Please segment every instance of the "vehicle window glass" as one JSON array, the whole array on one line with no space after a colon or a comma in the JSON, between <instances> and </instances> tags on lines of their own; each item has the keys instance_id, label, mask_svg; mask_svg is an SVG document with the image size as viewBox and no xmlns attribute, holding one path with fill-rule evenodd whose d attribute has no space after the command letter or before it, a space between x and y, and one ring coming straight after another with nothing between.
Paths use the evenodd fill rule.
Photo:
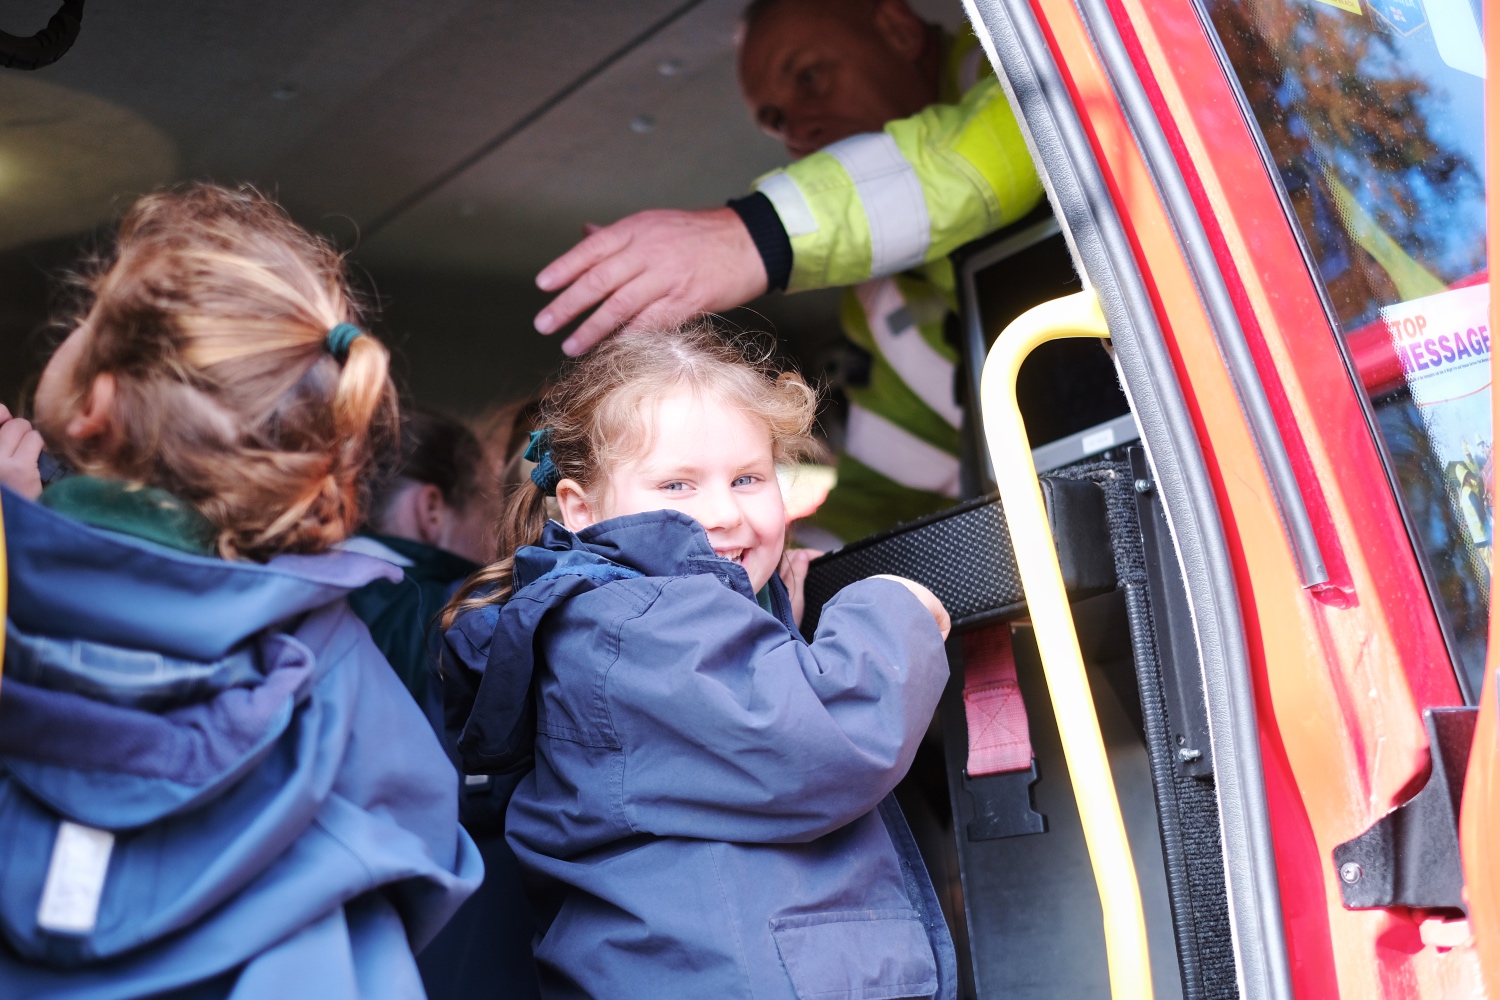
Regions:
<instances>
[{"instance_id":1,"label":"vehicle window glass","mask_svg":"<svg viewBox=\"0 0 1500 1000\"><path fill-rule=\"evenodd\" d=\"M1482 674L1488 620L1492 487L1488 309L1483 158L1483 46L1478 13L1468 0L1203 0L1262 135L1317 276L1322 282L1359 380L1367 393L1448 640L1471 691Z\"/></svg>"}]
</instances>

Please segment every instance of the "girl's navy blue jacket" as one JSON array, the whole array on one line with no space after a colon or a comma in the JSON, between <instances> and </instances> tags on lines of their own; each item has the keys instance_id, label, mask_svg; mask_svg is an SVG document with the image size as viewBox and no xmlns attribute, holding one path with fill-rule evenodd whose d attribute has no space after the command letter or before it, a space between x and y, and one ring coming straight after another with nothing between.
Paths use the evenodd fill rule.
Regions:
<instances>
[{"instance_id":1,"label":"girl's navy blue jacket","mask_svg":"<svg viewBox=\"0 0 1500 1000\"><path fill-rule=\"evenodd\" d=\"M780 581L772 582L774 615L761 610L743 567L715 555L701 526L680 512L660 511L607 520L576 535L550 523L540 544L517 553L515 593L506 604L468 612L445 635L449 653L482 679L460 747L471 774L523 766L534 739L534 766L520 782L507 813L508 838L525 871L542 932L535 951L545 997L835 999L957 996L954 953L931 883L891 792L911 762L948 677L942 638L931 616L908 590L891 580L867 580L846 588L827 604L811 644L798 634Z\"/></svg>"}]
</instances>

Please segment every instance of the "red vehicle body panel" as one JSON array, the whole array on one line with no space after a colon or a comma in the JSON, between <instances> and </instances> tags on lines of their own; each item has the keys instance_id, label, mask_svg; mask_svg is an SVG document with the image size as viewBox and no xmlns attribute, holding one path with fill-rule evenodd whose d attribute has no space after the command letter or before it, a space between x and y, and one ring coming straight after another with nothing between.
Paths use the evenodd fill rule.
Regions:
<instances>
[{"instance_id":1,"label":"red vehicle body panel","mask_svg":"<svg viewBox=\"0 0 1500 1000\"><path fill-rule=\"evenodd\" d=\"M1334 846L1361 833L1424 782L1428 759L1421 709L1462 703L1451 660L1358 390L1275 185L1211 38L1192 0L1110 0L1114 19L1193 194L1276 416L1330 572L1330 584L1304 591L1266 480L1176 237L1081 17L1070 0L1032 0L1132 241L1197 428L1231 547L1253 664L1266 781L1294 985L1299 997L1385 997L1477 996L1477 958L1423 913L1345 910L1331 858ZM1390 377L1389 362L1367 335L1351 352L1366 382Z\"/></svg>"}]
</instances>

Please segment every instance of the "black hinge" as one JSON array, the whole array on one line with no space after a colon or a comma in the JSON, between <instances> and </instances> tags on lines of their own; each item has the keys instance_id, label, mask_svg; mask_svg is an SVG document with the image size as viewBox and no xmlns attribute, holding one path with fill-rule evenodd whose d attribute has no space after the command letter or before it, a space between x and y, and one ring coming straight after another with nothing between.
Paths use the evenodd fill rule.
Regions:
<instances>
[{"instance_id":1,"label":"black hinge","mask_svg":"<svg viewBox=\"0 0 1500 1000\"><path fill-rule=\"evenodd\" d=\"M1428 709L1423 713L1430 746L1431 775L1420 791L1358 836L1334 848L1333 858L1346 908L1365 909L1396 906L1465 909L1463 897L1464 878L1459 854L1458 823L1462 792L1478 709L1470 707Z\"/></svg>"},{"instance_id":2,"label":"black hinge","mask_svg":"<svg viewBox=\"0 0 1500 1000\"><path fill-rule=\"evenodd\" d=\"M1200 779L1213 778L1213 769L1207 708L1191 608L1162 504L1143 447L1131 447L1129 455L1137 498L1137 510L1145 556L1147 580L1161 668L1162 693L1166 701L1172 751L1179 774Z\"/></svg>"}]
</instances>

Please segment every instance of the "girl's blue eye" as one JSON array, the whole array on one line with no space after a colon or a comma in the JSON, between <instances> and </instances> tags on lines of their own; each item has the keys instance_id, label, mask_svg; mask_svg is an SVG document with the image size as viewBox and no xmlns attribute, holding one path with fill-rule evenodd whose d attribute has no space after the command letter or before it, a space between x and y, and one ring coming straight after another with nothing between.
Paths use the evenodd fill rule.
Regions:
<instances>
[{"instance_id":1,"label":"girl's blue eye","mask_svg":"<svg viewBox=\"0 0 1500 1000\"><path fill-rule=\"evenodd\" d=\"M756 477L752 475L745 475L735 479L731 485L738 487L741 486L747 486L752 485L756 481Z\"/></svg>"},{"instance_id":2,"label":"girl's blue eye","mask_svg":"<svg viewBox=\"0 0 1500 1000\"><path fill-rule=\"evenodd\" d=\"M679 491L687 489L687 484L679 481L675 481L664 484L661 488L666 490L675 491Z\"/></svg>"}]
</instances>

